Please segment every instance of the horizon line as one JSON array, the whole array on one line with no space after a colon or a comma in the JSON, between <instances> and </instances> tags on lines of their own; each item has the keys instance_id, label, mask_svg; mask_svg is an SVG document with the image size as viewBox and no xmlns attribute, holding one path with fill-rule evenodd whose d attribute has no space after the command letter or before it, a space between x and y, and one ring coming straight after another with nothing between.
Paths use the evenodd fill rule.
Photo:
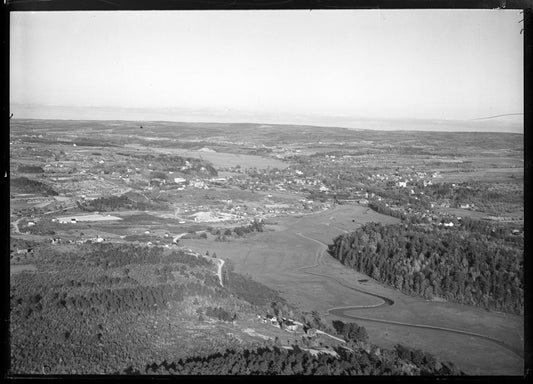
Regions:
<instances>
[{"instance_id":1,"label":"horizon line","mask_svg":"<svg viewBox=\"0 0 533 384\"><path fill-rule=\"evenodd\" d=\"M223 125L234 124L232 125L243 124L247 124L261 126L293 126L306 127L329 128L344 129L356 131L360 130L367 131L390 132L409 132L448 133L489 133L524 134L524 132L474 130L449 130L443 129L439 130L423 129L418 130L414 129L390 129L368 128L359 128L334 125L320 125L304 123L275 123L253 122L248 121L244 122L227 122L193 121L163 120L150 120L110 119L82 119L60 118L19 118L13 117L8 120L35 120L52 121L56 120L63 121L85 121L106 122L111 121L128 122L161 123L201 124ZM475 120L448 120L426 119L420 119L423 121L460 121L467 122ZM381 118L382 120L416 120L408 118ZM363 119L366 120L381 120L377 119ZM506 114L510 116L515 114Z\"/></svg>"}]
</instances>

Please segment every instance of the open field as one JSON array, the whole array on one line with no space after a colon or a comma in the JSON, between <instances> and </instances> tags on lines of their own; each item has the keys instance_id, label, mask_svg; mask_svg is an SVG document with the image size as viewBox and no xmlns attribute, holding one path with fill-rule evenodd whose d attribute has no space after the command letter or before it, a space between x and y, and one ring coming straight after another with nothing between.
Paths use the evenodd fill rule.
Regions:
<instances>
[{"instance_id":1,"label":"open field","mask_svg":"<svg viewBox=\"0 0 533 384\"><path fill-rule=\"evenodd\" d=\"M269 167L281 169L286 168L289 164L273 158L252 155L228 153L211 151L193 150L189 150L178 148L164 148L152 147L151 150L158 153L169 154L202 159L206 160L212 163L216 169L234 167L239 166L243 168L253 168L264 169ZM130 147L135 148L135 146L127 146Z\"/></svg>"},{"instance_id":2,"label":"open field","mask_svg":"<svg viewBox=\"0 0 533 384\"><path fill-rule=\"evenodd\" d=\"M442 181L447 182L452 182L479 181L502 182L523 182L524 171L524 167L498 168L488 167L486 168L474 169L466 171L456 172L448 170L442 173Z\"/></svg>"},{"instance_id":3,"label":"open field","mask_svg":"<svg viewBox=\"0 0 533 384\"><path fill-rule=\"evenodd\" d=\"M501 255L505 255L507 244L523 248L523 220L498 220L523 216L523 138L520 134L428 132L381 132L329 127L153 122L120 122L12 120L11 180L18 180L11 192L11 220L12 241L10 275L22 287L33 287L24 279L42 279L51 274L56 277L81 277L79 283L99 277L120 278L125 281L93 286L97 290L111 286L130 289L129 271L138 282L167 279L157 263L147 268L132 264L118 269L114 257L96 269L93 264L104 263L97 252L89 267L78 264L80 252L94 246L141 247L149 252L192 249L198 255L215 254L222 268L206 270L207 282L226 289L232 271L246 275L278 292L294 310L307 313L316 310L329 325L335 318L365 326L372 342L388 349L399 343L432 353L440 359L452 361L468 374L523 374L523 316L492 312L476 307L408 296L346 266L327 254L327 247L338 235L354 231L370 221L385 224L414 223L429 232L443 223L456 222L453 230L467 228L457 217L479 219L492 215L491 228L501 225ZM161 360L199 351L209 353L211 338L222 348L279 338L283 344L301 337L263 323L256 318L257 308L240 310L235 302L228 307L240 316L235 323L214 323L191 310L205 307L204 301L179 307L190 312L185 317L166 309L157 315L128 313L133 333L142 343L127 336L123 344L140 351L139 356ZM378 243L395 250L394 236L375 239L348 244L370 254L367 265L376 266L370 248ZM54 252L65 247L74 255L64 262L65 276L55 266ZM512 282L522 281L522 263L508 273ZM110 320L118 341L122 344L118 318ZM65 290L84 291L73 282L65 281ZM145 251L124 252L124 263ZM38 263L41 255L50 256L51 265ZM179 279L196 279L196 272L183 274ZM461 234L468 238L477 234L469 228ZM119 352L123 345L109 346L111 353ZM227 306L229 301L214 301L210 305ZM410 263L418 253L402 255ZM49 282L34 286L48 291ZM252 284L248 292L263 291ZM459 208L475 205L475 211ZM437 254L446 256L445 250L437 249ZM29 335L26 342L35 343Z\"/></svg>"},{"instance_id":4,"label":"open field","mask_svg":"<svg viewBox=\"0 0 533 384\"><path fill-rule=\"evenodd\" d=\"M32 264L20 264L16 265L10 265L10 275L11 275L25 271L36 271L37 269L38 268L34 265Z\"/></svg>"},{"instance_id":5,"label":"open field","mask_svg":"<svg viewBox=\"0 0 533 384\"><path fill-rule=\"evenodd\" d=\"M477 308L445 302L432 302L407 296L395 290L382 286L367 276L345 267L325 253L321 242L327 243L336 235L369 221L391 222L396 220L368 210L364 207L351 205L297 219L293 218L278 218L277 230L226 243L212 242L204 240L183 240L184 244L202 252L215 250L219 256L234 263L236 271L249 274L255 279L280 291L285 298L298 306L322 311L345 306L369 306L369 308L348 311L358 323L359 317L374 318L381 320L456 329L489 336L503 341L514 349L523 351L523 320L520 316L490 312ZM508 374L520 374L522 370L522 357L489 341L480 338L455 335L445 331L423 329L406 326L360 321L384 347L399 343L406 343L411 337L417 346L438 356L452 361L467 373ZM379 299L347 288L353 287L391 298L395 305L370 308L383 302ZM310 270L314 275L305 274L301 267L314 265L322 252L323 263ZM501 364L492 364L496 358ZM306 239L298 234L315 240ZM397 328L405 328L398 332Z\"/></svg>"},{"instance_id":6,"label":"open field","mask_svg":"<svg viewBox=\"0 0 533 384\"><path fill-rule=\"evenodd\" d=\"M73 221L88 222L111 221L121 220L123 220L119 217L108 215L94 214L91 214L87 215L65 216L56 217L59 222L64 221L70 221L75 220Z\"/></svg>"}]
</instances>

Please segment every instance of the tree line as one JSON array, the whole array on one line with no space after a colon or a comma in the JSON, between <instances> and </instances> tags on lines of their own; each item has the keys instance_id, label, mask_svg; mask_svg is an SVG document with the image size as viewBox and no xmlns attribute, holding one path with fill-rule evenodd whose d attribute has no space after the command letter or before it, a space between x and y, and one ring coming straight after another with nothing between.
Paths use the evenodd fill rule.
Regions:
<instances>
[{"instance_id":1,"label":"tree line","mask_svg":"<svg viewBox=\"0 0 533 384\"><path fill-rule=\"evenodd\" d=\"M323 353L314 355L294 344L290 349L276 347L262 347L255 349L227 350L223 353L217 353L206 356L193 356L173 362L167 362L147 364L143 373L129 367L121 373L135 374L194 375L440 375L458 375L463 374L451 363L441 363L429 354L413 352L409 347L399 346L392 350L385 350L379 355L362 350L351 350L340 347L333 348L335 355Z\"/></svg>"},{"instance_id":2,"label":"tree line","mask_svg":"<svg viewBox=\"0 0 533 384\"><path fill-rule=\"evenodd\" d=\"M25 178L27 177L20 177L12 179L11 178L10 185L14 192L22 193L41 194L49 196L57 196L58 192L48 185L36 180Z\"/></svg>"},{"instance_id":3,"label":"tree line","mask_svg":"<svg viewBox=\"0 0 533 384\"><path fill-rule=\"evenodd\" d=\"M342 263L406 293L431 299L436 296L454 302L479 306L500 311L522 314L524 305L523 282L523 249L511 243L502 241L494 236L471 230L422 227L410 224L383 225L375 223L369 223L351 233L339 236L329 248L330 253Z\"/></svg>"}]
</instances>

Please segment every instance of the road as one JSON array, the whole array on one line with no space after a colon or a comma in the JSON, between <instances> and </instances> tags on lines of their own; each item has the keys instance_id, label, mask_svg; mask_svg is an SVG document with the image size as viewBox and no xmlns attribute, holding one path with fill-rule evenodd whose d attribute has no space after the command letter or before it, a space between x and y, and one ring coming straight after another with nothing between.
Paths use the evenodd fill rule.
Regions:
<instances>
[{"instance_id":1,"label":"road","mask_svg":"<svg viewBox=\"0 0 533 384\"><path fill-rule=\"evenodd\" d=\"M421 329L428 329L441 332L446 332L461 335L465 335L480 338L491 342L514 353L523 359L523 352L506 344L502 341L489 336L463 330L429 325L394 321L357 316L347 312L358 310L363 310L366 308L375 308L394 305L394 301L390 298L347 285L332 277L327 275L315 272L311 272L308 270L318 267L327 265L323 260L323 256L327 249L327 244L315 239L309 237L300 233L295 233L299 236L317 244L319 248L317 250L315 264L296 268L304 273L329 279L344 287L354 291L380 299L382 301L374 305L364 306L356 305L330 308L326 311L333 315L355 320L362 320L371 322L388 324Z\"/></svg>"},{"instance_id":2,"label":"road","mask_svg":"<svg viewBox=\"0 0 533 384\"><path fill-rule=\"evenodd\" d=\"M18 224L19 222L22 218L20 218L18 219L12 223L13 227L14 227L15 233L20 234L21 234Z\"/></svg>"},{"instance_id":3,"label":"road","mask_svg":"<svg viewBox=\"0 0 533 384\"><path fill-rule=\"evenodd\" d=\"M220 259L213 259L211 260L215 260L218 262L218 266L217 275L219 278L220 283L223 288L222 273L222 269L225 262L224 260Z\"/></svg>"}]
</instances>

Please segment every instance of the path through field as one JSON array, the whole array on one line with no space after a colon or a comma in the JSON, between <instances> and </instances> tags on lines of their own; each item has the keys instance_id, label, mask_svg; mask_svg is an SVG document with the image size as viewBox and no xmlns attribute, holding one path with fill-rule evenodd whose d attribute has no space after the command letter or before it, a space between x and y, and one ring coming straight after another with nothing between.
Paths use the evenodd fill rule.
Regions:
<instances>
[{"instance_id":1,"label":"path through field","mask_svg":"<svg viewBox=\"0 0 533 384\"><path fill-rule=\"evenodd\" d=\"M343 265L327 253L327 246L340 234L353 231L367 222L396 223L397 219L381 215L365 207L354 205L344 205L322 212L296 217L280 217L273 219L271 229L242 238L225 242L197 239L181 239L185 245L202 253L215 251L220 258L231 261L238 273L246 274L275 290L291 304L305 311L315 310L343 320L354 321L366 327L372 342L389 349L396 344L403 344L430 352L442 360L455 362L466 373L486 375L521 375L523 371L523 317L515 315L486 311L480 308L445 302L431 302L421 298L408 296L393 288L380 284L369 277Z\"/></svg>"},{"instance_id":2,"label":"path through field","mask_svg":"<svg viewBox=\"0 0 533 384\"><path fill-rule=\"evenodd\" d=\"M372 305L354 305L330 308L326 312L345 318L356 320L362 320L387 324L392 324L416 328L422 328L445 332L449 332L457 334L466 335L481 338L490 341L514 353L519 357L523 357L523 352L512 347L500 340L484 335L463 330L428 325L386 320L357 316L346 313L353 310L372 308L395 305L393 299L347 285L330 276L314 272L310 272L309 270L326 264L323 260L324 253L327 252L327 245L324 243L306 236L300 233L296 233L300 236L318 244L318 246L315 264L297 268L305 273L330 279L342 286L347 288L369 296L378 298L382 302Z\"/></svg>"}]
</instances>

